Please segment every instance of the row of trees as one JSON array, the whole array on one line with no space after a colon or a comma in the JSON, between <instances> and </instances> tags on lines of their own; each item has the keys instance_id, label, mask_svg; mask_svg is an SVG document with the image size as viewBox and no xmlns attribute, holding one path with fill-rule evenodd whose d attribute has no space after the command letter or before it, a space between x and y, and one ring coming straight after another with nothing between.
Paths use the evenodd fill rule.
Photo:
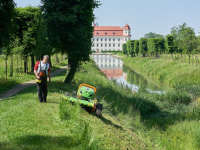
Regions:
<instances>
[{"instance_id":1,"label":"row of trees","mask_svg":"<svg viewBox=\"0 0 200 150\"><path fill-rule=\"evenodd\" d=\"M46 54L50 56L57 53L67 54L69 59L70 70L68 75L65 80L65 83L70 83L74 76L76 69L78 66L78 62L83 61L88 61L91 50L91 39L93 35L93 30L92 23L94 19L93 9L99 6L98 1L90 0L81 1L79 0L68 1L62 0L42 0L42 6L38 7L34 7L30 6L23 8L16 8L16 5L13 0L0 0L0 53L4 53L6 62L5 64L7 69L7 62L8 56L19 55L24 61L24 72L28 73L27 72L27 58L31 56L31 65L32 71L35 64L35 60L40 60L43 55Z\"/></svg>"},{"instance_id":2,"label":"row of trees","mask_svg":"<svg viewBox=\"0 0 200 150\"><path fill-rule=\"evenodd\" d=\"M123 53L132 56L134 56L139 53L143 55L144 58L146 54L157 57L158 54L166 53L170 53L171 55L171 59L173 59L173 53L186 54L188 53L189 59L191 54L199 53L200 51L200 37L195 36L195 33L193 28L189 27L188 28L186 23L184 23L184 24L177 27L173 27L171 30L171 34L168 34L164 39L164 36L157 34L145 34L145 37L140 39L141 40L130 40L125 44L123 44ZM156 35L158 37L156 37L152 35Z\"/></svg>"}]
</instances>

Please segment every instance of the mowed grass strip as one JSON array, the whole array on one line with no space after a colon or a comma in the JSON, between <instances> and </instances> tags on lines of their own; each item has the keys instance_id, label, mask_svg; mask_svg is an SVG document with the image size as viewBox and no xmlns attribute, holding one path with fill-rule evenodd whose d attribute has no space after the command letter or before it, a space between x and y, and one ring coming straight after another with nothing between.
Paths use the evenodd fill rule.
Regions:
<instances>
[{"instance_id":1,"label":"mowed grass strip","mask_svg":"<svg viewBox=\"0 0 200 150\"><path fill-rule=\"evenodd\" d=\"M39 149L43 150L50 149L109 149L136 149L146 147L144 143L134 132L129 130L122 126L118 120L113 118L108 114L104 113L101 119L98 118L81 109L68 103L64 106L70 115L76 114L75 116L67 119L61 119L60 115L62 110L60 107L60 102L62 102L62 96L64 91L71 92L78 89L79 84L74 83L70 85L65 85L61 82L65 79L65 73L63 73L53 79L51 84L49 84L48 103L39 103L36 91L36 87L31 87L24 90L17 95L6 99L0 102L0 127L0 149Z\"/></svg>"}]
</instances>

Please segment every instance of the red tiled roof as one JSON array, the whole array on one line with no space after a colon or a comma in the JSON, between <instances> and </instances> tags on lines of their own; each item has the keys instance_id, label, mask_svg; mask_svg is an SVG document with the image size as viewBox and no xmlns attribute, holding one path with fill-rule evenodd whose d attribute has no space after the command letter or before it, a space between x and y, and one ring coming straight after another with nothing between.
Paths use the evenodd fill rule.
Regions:
<instances>
[{"instance_id":1,"label":"red tiled roof","mask_svg":"<svg viewBox=\"0 0 200 150\"><path fill-rule=\"evenodd\" d=\"M112 31L110 30L114 31L112 30L119 31L124 31L122 30L124 29L119 26L95 26L94 29L94 31L103 31L101 30L106 31Z\"/></svg>"},{"instance_id":2,"label":"red tiled roof","mask_svg":"<svg viewBox=\"0 0 200 150\"><path fill-rule=\"evenodd\" d=\"M130 30L130 27L127 23L124 28L126 30Z\"/></svg>"},{"instance_id":3,"label":"red tiled roof","mask_svg":"<svg viewBox=\"0 0 200 150\"><path fill-rule=\"evenodd\" d=\"M124 28L122 28L119 26L95 26L94 29L93 36L123 36L123 30L126 29L130 29L129 25L126 24Z\"/></svg>"},{"instance_id":4,"label":"red tiled roof","mask_svg":"<svg viewBox=\"0 0 200 150\"><path fill-rule=\"evenodd\" d=\"M108 31L104 30L106 31L95 31L93 32L93 36L123 36L123 30L121 31Z\"/></svg>"},{"instance_id":5,"label":"red tiled roof","mask_svg":"<svg viewBox=\"0 0 200 150\"><path fill-rule=\"evenodd\" d=\"M95 25L94 30L93 36L123 36L123 28L122 28L118 26L96 26Z\"/></svg>"}]
</instances>

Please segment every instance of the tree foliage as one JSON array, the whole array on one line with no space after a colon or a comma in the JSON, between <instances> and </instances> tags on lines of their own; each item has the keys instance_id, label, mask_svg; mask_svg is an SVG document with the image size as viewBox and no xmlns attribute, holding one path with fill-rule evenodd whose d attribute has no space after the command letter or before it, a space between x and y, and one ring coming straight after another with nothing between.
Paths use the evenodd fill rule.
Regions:
<instances>
[{"instance_id":1,"label":"tree foliage","mask_svg":"<svg viewBox=\"0 0 200 150\"><path fill-rule=\"evenodd\" d=\"M155 38L151 38L149 39L148 40L147 45L148 49L148 53L153 54L156 52L157 44L156 46L157 42L156 44L156 39Z\"/></svg>"},{"instance_id":2,"label":"tree foliage","mask_svg":"<svg viewBox=\"0 0 200 150\"><path fill-rule=\"evenodd\" d=\"M127 51L128 55L131 55L133 57L135 55L134 48L134 40L129 40L129 42L128 40L126 44L127 46Z\"/></svg>"},{"instance_id":3,"label":"tree foliage","mask_svg":"<svg viewBox=\"0 0 200 150\"><path fill-rule=\"evenodd\" d=\"M13 0L0 0L0 47L1 51L3 46L8 46L10 43L11 36L13 31L12 32L12 28L13 24L12 21L14 14L14 10L15 4ZM8 54L9 56L9 51L5 51L7 56Z\"/></svg>"},{"instance_id":4,"label":"tree foliage","mask_svg":"<svg viewBox=\"0 0 200 150\"><path fill-rule=\"evenodd\" d=\"M164 36L162 35L151 32L148 33L143 36L148 39L153 38L164 38Z\"/></svg>"},{"instance_id":5,"label":"tree foliage","mask_svg":"<svg viewBox=\"0 0 200 150\"><path fill-rule=\"evenodd\" d=\"M175 47L174 36L169 34L166 36L166 45L167 49L171 55L171 59L173 60L173 55L172 54L174 53L176 46Z\"/></svg>"},{"instance_id":6,"label":"tree foliage","mask_svg":"<svg viewBox=\"0 0 200 150\"><path fill-rule=\"evenodd\" d=\"M174 40L176 48L176 51L179 53L186 53L190 54L193 50L197 48L198 44L197 41L197 37L195 35L194 29L190 27L188 27L186 23L183 23L183 25L175 26L171 28L171 35L175 36L174 37Z\"/></svg>"},{"instance_id":7,"label":"tree foliage","mask_svg":"<svg viewBox=\"0 0 200 150\"><path fill-rule=\"evenodd\" d=\"M127 56L127 47L126 43L122 45L122 50L123 54L126 54Z\"/></svg>"},{"instance_id":8,"label":"tree foliage","mask_svg":"<svg viewBox=\"0 0 200 150\"><path fill-rule=\"evenodd\" d=\"M163 38L157 38L158 48L158 52L160 52L160 54L164 52L165 52L165 39Z\"/></svg>"},{"instance_id":9,"label":"tree foliage","mask_svg":"<svg viewBox=\"0 0 200 150\"><path fill-rule=\"evenodd\" d=\"M147 52L147 38L140 38L139 43L139 53L144 55L142 56L144 57Z\"/></svg>"},{"instance_id":10,"label":"tree foliage","mask_svg":"<svg viewBox=\"0 0 200 150\"><path fill-rule=\"evenodd\" d=\"M77 66L79 61L87 61L91 58L89 56L91 53L91 39L93 36L93 29L92 23L94 19L93 9L99 6L97 1L89 0L79 1L81 0L71 0L67 1L65 0L41 0L42 4L41 8L43 12L43 16L47 26L47 31L50 42L55 49L67 54L68 54L69 64L71 68L68 75L65 80L65 83L70 83L72 80L76 71Z\"/></svg>"},{"instance_id":11,"label":"tree foliage","mask_svg":"<svg viewBox=\"0 0 200 150\"><path fill-rule=\"evenodd\" d=\"M134 51L138 56L139 48L139 40L135 40L134 43Z\"/></svg>"}]
</instances>

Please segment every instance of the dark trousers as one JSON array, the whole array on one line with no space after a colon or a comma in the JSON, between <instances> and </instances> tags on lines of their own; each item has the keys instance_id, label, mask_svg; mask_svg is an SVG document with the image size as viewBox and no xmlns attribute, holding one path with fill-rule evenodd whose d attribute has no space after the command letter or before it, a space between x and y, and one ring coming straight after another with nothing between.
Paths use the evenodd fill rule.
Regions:
<instances>
[{"instance_id":1,"label":"dark trousers","mask_svg":"<svg viewBox=\"0 0 200 150\"><path fill-rule=\"evenodd\" d=\"M47 79L45 78L43 78L41 83L37 83L37 87L38 97L41 103L42 102L46 102L47 94L48 93L47 86Z\"/></svg>"}]
</instances>

